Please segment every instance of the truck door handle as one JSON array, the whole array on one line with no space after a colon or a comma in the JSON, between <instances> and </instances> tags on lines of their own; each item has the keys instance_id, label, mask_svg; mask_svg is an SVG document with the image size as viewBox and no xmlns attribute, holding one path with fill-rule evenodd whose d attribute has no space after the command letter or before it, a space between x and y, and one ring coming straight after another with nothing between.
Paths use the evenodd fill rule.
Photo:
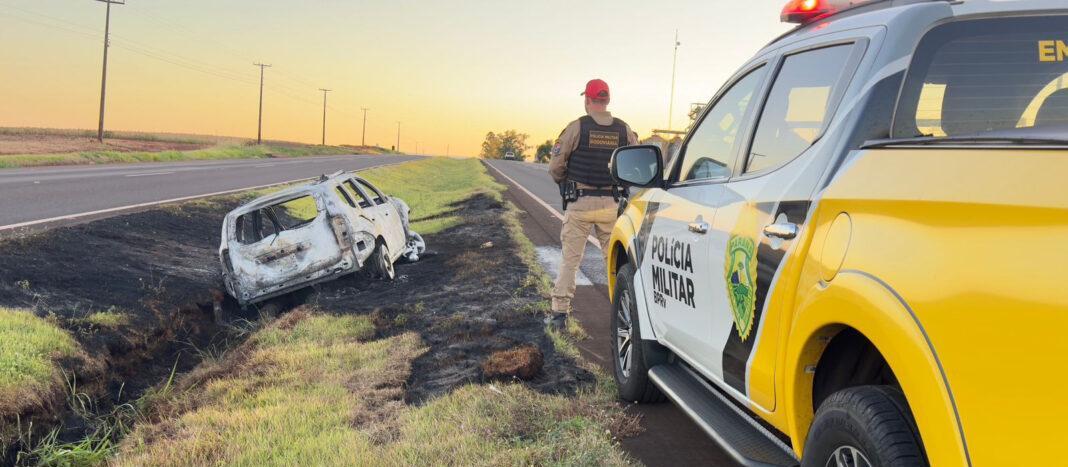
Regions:
<instances>
[{"instance_id":1,"label":"truck door handle","mask_svg":"<svg viewBox=\"0 0 1068 467\"><path fill-rule=\"evenodd\" d=\"M705 234L710 230L710 225L706 222L701 221L697 221L689 224L688 228L691 232L699 234Z\"/></svg>"},{"instance_id":2,"label":"truck door handle","mask_svg":"<svg viewBox=\"0 0 1068 467\"><path fill-rule=\"evenodd\" d=\"M799 226L796 224L785 222L783 223L776 223L765 226L763 230L764 234L770 237L776 237L785 240L795 239L799 232Z\"/></svg>"}]
</instances>

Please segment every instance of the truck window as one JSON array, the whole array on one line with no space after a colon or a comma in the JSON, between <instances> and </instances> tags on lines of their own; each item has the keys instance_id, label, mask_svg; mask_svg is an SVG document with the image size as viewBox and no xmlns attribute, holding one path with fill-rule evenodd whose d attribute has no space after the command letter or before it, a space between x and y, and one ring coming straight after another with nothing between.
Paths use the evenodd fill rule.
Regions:
<instances>
[{"instance_id":1,"label":"truck window","mask_svg":"<svg viewBox=\"0 0 1068 467\"><path fill-rule=\"evenodd\" d=\"M846 85L842 76L853 71L847 69L854 45L848 44L806 51L786 57L762 112L747 163L746 173L757 172L776 168L797 157L815 142L831 115L832 98L838 86Z\"/></svg>"},{"instance_id":2,"label":"truck window","mask_svg":"<svg viewBox=\"0 0 1068 467\"><path fill-rule=\"evenodd\" d=\"M984 133L997 132L1021 133L1036 128L1068 131L1068 16L1056 16L982 19L953 22L933 28L920 42L914 55L896 111L892 136L896 138L980 136Z\"/></svg>"},{"instance_id":3,"label":"truck window","mask_svg":"<svg viewBox=\"0 0 1068 467\"><path fill-rule=\"evenodd\" d=\"M739 128L746 116L754 95L763 80L766 68L762 66L735 82L707 112L687 143L679 172L681 181L707 180L728 178L732 173L734 163L736 159Z\"/></svg>"}]
</instances>

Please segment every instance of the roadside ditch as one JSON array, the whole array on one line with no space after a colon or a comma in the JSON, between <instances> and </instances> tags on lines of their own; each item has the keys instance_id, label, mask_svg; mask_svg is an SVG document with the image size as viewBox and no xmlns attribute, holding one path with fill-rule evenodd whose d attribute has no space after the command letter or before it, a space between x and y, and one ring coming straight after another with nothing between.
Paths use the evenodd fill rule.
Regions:
<instances>
[{"instance_id":1,"label":"roadside ditch","mask_svg":"<svg viewBox=\"0 0 1068 467\"><path fill-rule=\"evenodd\" d=\"M231 301L224 302L225 324L214 323L212 302L221 281L217 256L219 226L224 215L243 200L234 196L185 203L0 242L0 306L27 309L68 331L84 350L84 358L61 360L64 384L43 402L0 416L1 463L39 463L51 450L40 447L74 445L85 450L89 466L111 458L136 423L167 432L171 420L152 416L154 403L170 399L174 392L195 391L203 376L195 368L226 368L248 347L247 339L293 308L325 315L370 317L375 339L386 340L417 334L424 350L413 356L398 402L404 407L421 407L466 386L520 380L491 374L486 361L494 355L538 354L538 367L520 384L541 394L571 396L592 390L602 380L572 352L561 351L560 337L547 335L540 319L545 307L543 277L521 258L534 252L515 238L518 225L497 191L485 190L448 206L448 213L414 214L413 221L431 221L445 215L462 221L426 237L430 251L417 263L398 265L394 282L373 281L359 276L343 278L272 301L262 308L242 311ZM636 422L603 412L594 427L603 435L605 422L620 438L634 433Z\"/></svg>"}]
</instances>

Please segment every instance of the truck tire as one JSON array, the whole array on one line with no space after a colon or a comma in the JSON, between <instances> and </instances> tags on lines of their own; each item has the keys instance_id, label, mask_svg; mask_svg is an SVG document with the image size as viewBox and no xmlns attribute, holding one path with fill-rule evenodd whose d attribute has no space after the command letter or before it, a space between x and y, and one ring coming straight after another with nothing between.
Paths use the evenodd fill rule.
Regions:
<instances>
[{"instance_id":1,"label":"truck tire","mask_svg":"<svg viewBox=\"0 0 1068 467\"><path fill-rule=\"evenodd\" d=\"M379 240L369 260L368 274L371 278L391 281L395 279L395 269L389 253L388 248L383 241Z\"/></svg>"},{"instance_id":2,"label":"truck tire","mask_svg":"<svg viewBox=\"0 0 1068 467\"><path fill-rule=\"evenodd\" d=\"M614 356L614 373L620 396L624 400L633 402L650 403L663 402L666 398L652 382L648 376L649 369L656 365L666 363L668 358L668 351L655 342L643 340L637 313L633 283L634 269L632 265L626 264L620 268L616 279L611 327Z\"/></svg>"},{"instance_id":3,"label":"truck tire","mask_svg":"<svg viewBox=\"0 0 1068 467\"><path fill-rule=\"evenodd\" d=\"M823 467L828 466L887 467L928 466L916 425L901 390L888 386L860 386L845 389L832 394L822 403L817 411L806 442L802 462L803 467Z\"/></svg>"}]
</instances>

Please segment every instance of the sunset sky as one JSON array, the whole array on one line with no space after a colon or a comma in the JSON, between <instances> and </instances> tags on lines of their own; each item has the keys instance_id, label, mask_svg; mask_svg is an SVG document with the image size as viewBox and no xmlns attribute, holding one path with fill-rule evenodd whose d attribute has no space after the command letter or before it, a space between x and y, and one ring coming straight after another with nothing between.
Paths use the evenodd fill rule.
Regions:
<instances>
[{"instance_id":1,"label":"sunset sky","mask_svg":"<svg viewBox=\"0 0 1068 467\"><path fill-rule=\"evenodd\" d=\"M641 1L337 0L127 0L127 5L113 7L107 126L111 129L255 137L258 88L257 60L269 63L264 122L265 138L318 143L321 130L322 95L317 88L329 88L328 144L360 143L361 107L370 107L366 142L388 147L396 143L397 121L402 121L401 145L403 150L437 154L475 155L486 132L513 129L530 134L531 145L555 137L567 122L583 113L580 92L588 78L604 78L613 88L613 111L643 136L667 126L673 35L678 28L680 39L675 127L684 127L690 102L706 102L729 75L751 55L789 26L779 22L779 13L786 0L702 1ZM0 126L96 128L105 4L90 0L0 0Z\"/></svg>"}]
</instances>

